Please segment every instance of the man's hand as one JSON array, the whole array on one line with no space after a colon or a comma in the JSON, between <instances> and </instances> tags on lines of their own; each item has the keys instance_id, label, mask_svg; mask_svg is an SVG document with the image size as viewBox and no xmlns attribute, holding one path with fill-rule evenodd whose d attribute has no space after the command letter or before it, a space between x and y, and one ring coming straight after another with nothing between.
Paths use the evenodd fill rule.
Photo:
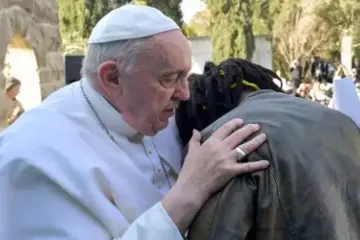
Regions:
<instances>
[{"instance_id":1,"label":"man's hand","mask_svg":"<svg viewBox=\"0 0 360 240\"><path fill-rule=\"evenodd\" d=\"M239 163L240 160L236 148L248 137L260 129L258 125L251 124L241 128L243 121L238 119L229 122L225 124L220 128L205 142L201 146L200 141L201 137L199 132L195 131L192 138L189 143L189 149L188 154L185 159L184 165L181 172L178 180L178 184L184 184L188 190L191 186L198 197L202 196L201 202L205 201L209 196L227 183L230 179L236 175L262 169L268 167L268 162L264 161L245 163ZM243 144L240 147L245 154L252 152L266 140L265 134L260 134L250 141Z\"/></svg>"},{"instance_id":2,"label":"man's hand","mask_svg":"<svg viewBox=\"0 0 360 240\"><path fill-rule=\"evenodd\" d=\"M248 137L259 130L259 126L250 124L240 128L243 124L242 120L237 119L228 122L221 127L206 141L201 145L200 141L201 137L199 132L194 131L193 136L189 143L189 150L177 182L162 202L163 206L168 212L170 216L182 232L186 231L193 218L209 196L223 186L233 177L239 174L260 170L268 167L269 163L266 161L262 161L247 163L240 163L239 155L235 148L239 147L245 154L245 155L253 151L263 143L266 139L265 134L260 134L251 140L242 144L241 143Z\"/></svg>"}]
</instances>

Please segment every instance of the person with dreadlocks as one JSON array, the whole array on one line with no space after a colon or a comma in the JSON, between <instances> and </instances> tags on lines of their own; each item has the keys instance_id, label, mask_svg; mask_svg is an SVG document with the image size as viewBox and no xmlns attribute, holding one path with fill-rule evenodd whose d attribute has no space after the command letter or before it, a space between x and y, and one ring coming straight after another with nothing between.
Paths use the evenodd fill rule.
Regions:
<instances>
[{"instance_id":1,"label":"person with dreadlocks","mask_svg":"<svg viewBox=\"0 0 360 240\"><path fill-rule=\"evenodd\" d=\"M234 239L238 240L249 239L274 240L289 239L303 240L314 239L360 239L360 133L355 123L347 115L310 101L285 94L272 80L279 77L271 71L253 63L239 59L229 59L217 65L210 63L206 64L203 75L191 75L189 79L191 98L187 101L181 103L176 114L176 120L182 141L186 146L191 136L191 129L202 130L202 141L206 140L215 130L231 119L240 118L245 122L258 123L268 140L254 152L248 153L254 146L248 145L246 149L237 149L240 157L246 155L245 161L253 162L262 159L269 159L271 165L266 171L250 173L233 178L225 187L210 197L198 213L189 230L188 240L220 240Z\"/></svg>"}]
</instances>

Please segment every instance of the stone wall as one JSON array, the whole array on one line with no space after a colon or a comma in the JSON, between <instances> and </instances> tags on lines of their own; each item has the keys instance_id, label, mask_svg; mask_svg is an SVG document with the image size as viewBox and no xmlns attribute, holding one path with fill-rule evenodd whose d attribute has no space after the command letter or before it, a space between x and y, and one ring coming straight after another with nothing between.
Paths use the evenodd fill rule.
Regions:
<instances>
[{"instance_id":1,"label":"stone wall","mask_svg":"<svg viewBox=\"0 0 360 240\"><path fill-rule=\"evenodd\" d=\"M14 36L19 35L23 37L31 48L35 51L41 88L42 99L44 99L52 92L64 85L64 66L63 55L60 51L61 43L61 37L59 27L57 0L0 0L0 80L0 131L6 121L5 86L5 78L2 72L8 45L12 40Z\"/></svg>"}]
</instances>

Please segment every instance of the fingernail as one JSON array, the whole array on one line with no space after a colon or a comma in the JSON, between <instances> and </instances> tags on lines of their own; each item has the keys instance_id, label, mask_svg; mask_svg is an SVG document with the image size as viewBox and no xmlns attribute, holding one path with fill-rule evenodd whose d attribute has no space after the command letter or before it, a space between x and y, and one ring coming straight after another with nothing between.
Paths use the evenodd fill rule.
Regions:
<instances>
[{"instance_id":1,"label":"fingernail","mask_svg":"<svg viewBox=\"0 0 360 240\"><path fill-rule=\"evenodd\" d=\"M261 160L262 163L264 167L268 167L270 165L269 161L263 160Z\"/></svg>"},{"instance_id":2,"label":"fingernail","mask_svg":"<svg viewBox=\"0 0 360 240\"><path fill-rule=\"evenodd\" d=\"M267 137L266 134L262 133L257 136L261 139L259 140L262 141L266 140Z\"/></svg>"},{"instance_id":3,"label":"fingernail","mask_svg":"<svg viewBox=\"0 0 360 240\"><path fill-rule=\"evenodd\" d=\"M257 124L252 124L254 130L256 131L260 129L260 126Z\"/></svg>"},{"instance_id":4,"label":"fingernail","mask_svg":"<svg viewBox=\"0 0 360 240\"><path fill-rule=\"evenodd\" d=\"M244 122L242 119L236 119L238 125L242 125Z\"/></svg>"}]
</instances>

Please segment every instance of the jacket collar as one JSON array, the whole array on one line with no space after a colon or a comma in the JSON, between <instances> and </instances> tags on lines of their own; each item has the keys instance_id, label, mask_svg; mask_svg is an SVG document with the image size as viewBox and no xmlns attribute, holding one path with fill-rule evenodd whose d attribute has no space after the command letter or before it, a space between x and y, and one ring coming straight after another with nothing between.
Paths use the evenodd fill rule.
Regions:
<instances>
[{"instance_id":1,"label":"jacket collar","mask_svg":"<svg viewBox=\"0 0 360 240\"><path fill-rule=\"evenodd\" d=\"M260 90L254 91L250 93L241 100L240 105L243 101L244 102L250 99L250 98L266 93L270 93L275 91L268 89L263 89L265 90Z\"/></svg>"}]
</instances>

